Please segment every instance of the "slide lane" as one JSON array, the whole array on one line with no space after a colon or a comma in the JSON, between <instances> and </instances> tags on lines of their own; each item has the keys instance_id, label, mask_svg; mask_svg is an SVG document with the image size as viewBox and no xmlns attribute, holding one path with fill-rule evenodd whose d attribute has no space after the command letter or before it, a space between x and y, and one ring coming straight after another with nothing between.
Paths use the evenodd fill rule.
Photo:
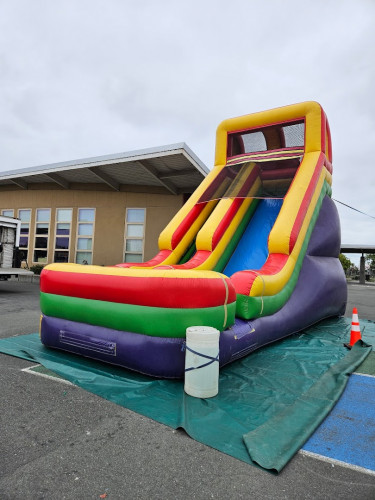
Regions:
<instances>
[{"instance_id":1,"label":"slide lane","mask_svg":"<svg viewBox=\"0 0 375 500\"><path fill-rule=\"evenodd\" d=\"M223 271L225 275L230 276L236 272L249 269L254 270L260 269L264 264L268 256L268 236L273 226L280 211L283 201L282 199L264 199L259 201L258 207L244 232L236 248Z\"/></svg>"}]
</instances>

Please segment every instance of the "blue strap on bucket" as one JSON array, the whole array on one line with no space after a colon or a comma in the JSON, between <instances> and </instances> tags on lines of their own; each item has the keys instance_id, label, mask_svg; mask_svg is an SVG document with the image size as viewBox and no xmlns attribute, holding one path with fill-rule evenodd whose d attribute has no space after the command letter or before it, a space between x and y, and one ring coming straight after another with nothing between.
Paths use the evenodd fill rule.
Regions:
<instances>
[{"instance_id":1,"label":"blue strap on bucket","mask_svg":"<svg viewBox=\"0 0 375 500\"><path fill-rule=\"evenodd\" d=\"M201 365L196 367L192 367L185 369L185 372L205 367L211 364L216 361L219 362L219 352L218 354L215 358L198 352L192 349L185 344L185 348L194 354L198 355L199 356L210 360L210 361Z\"/></svg>"}]
</instances>

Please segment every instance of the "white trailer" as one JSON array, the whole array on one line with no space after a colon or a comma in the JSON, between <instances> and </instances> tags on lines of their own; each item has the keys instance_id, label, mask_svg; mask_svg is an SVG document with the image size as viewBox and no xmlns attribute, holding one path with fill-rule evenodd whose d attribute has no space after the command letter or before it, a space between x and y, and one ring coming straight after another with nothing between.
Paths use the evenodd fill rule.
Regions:
<instances>
[{"instance_id":1,"label":"white trailer","mask_svg":"<svg viewBox=\"0 0 375 500\"><path fill-rule=\"evenodd\" d=\"M0 280L6 280L10 277L24 275L32 276L34 273L28 270L18 267L14 267L14 252L19 246L21 226L21 220L4 216L0 216Z\"/></svg>"}]
</instances>

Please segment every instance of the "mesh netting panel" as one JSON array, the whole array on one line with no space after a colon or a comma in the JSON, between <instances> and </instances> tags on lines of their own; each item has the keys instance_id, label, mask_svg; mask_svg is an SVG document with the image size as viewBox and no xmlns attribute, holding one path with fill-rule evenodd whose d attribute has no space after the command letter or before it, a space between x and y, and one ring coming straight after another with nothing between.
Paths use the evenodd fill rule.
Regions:
<instances>
[{"instance_id":1,"label":"mesh netting panel","mask_svg":"<svg viewBox=\"0 0 375 500\"><path fill-rule=\"evenodd\" d=\"M243 135L241 136L243 141L244 147L244 152L247 153L259 151L266 151L267 149L266 141L263 133L261 132L254 132L254 133Z\"/></svg>"},{"instance_id":2,"label":"mesh netting panel","mask_svg":"<svg viewBox=\"0 0 375 500\"><path fill-rule=\"evenodd\" d=\"M304 145L304 123L295 124L286 126L285 125L282 129L284 133L285 141L285 147L289 147L302 146Z\"/></svg>"}]
</instances>

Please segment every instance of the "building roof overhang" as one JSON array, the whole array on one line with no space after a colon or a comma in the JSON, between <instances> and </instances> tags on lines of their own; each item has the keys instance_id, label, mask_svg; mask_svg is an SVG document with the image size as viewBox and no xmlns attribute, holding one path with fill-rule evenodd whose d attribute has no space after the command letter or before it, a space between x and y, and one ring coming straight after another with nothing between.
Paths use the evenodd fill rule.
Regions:
<instances>
[{"instance_id":1,"label":"building roof overhang","mask_svg":"<svg viewBox=\"0 0 375 500\"><path fill-rule=\"evenodd\" d=\"M366 254L375 253L375 245L370 245L350 244L341 244L341 253L357 253Z\"/></svg>"},{"instance_id":2,"label":"building roof overhang","mask_svg":"<svg viewBox=\"0 0 375 500\"><path fill-rule=\"evenodd\" d=\"M193 192L202 181L209 171L204 164L184 142L170 145L110 155L75 160L10 171L0 172L0 187L11 185L20 189L29 189L41 184L53 184L62 189L68 189L82 185L90 185L93 189L97 185L103 185L114 191L120 191L122 186L145 186L163 188L175 195Z\"/></svg>"}]
</instances>

